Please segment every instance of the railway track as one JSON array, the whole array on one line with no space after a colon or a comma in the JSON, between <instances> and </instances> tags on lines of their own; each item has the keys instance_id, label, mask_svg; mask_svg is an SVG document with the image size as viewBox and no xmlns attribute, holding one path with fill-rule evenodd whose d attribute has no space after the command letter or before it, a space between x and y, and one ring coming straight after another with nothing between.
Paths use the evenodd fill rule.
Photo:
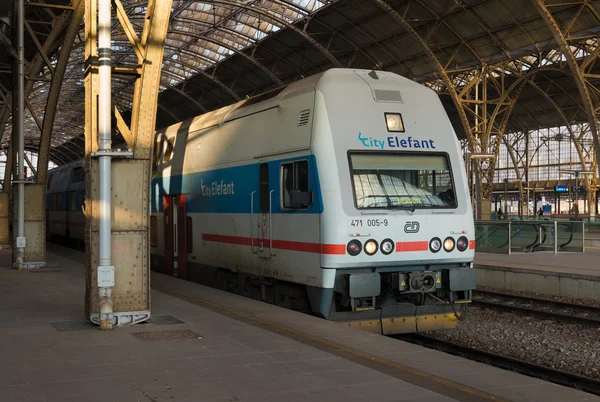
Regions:
<instances>
[{"instance_id":1,"label":"railway track","mask_svg":"<svg viewBox=\"0 0 600 402\"><path fill-rule=\"evenodd\" d=\"M395 335L394 338L398 339L463 357L497 367L513 371L550 382L584 391L596 395L600 395L600 381L587 377L554 369L505 356L437 339L427 336L419 334L407 334L403 335Z\"/></svg>"},{"instance_id":2,"label":"railway track","mask_svg":"<svg viewBox=\"0 0 600 402\"><path fill-rule=\"evenodd\" d=\"M532 316L575 324L600 326L600 308L576 304L517 295L476 290L472 299L472 305L478 307Z\"/></svg>"}]
</instances>

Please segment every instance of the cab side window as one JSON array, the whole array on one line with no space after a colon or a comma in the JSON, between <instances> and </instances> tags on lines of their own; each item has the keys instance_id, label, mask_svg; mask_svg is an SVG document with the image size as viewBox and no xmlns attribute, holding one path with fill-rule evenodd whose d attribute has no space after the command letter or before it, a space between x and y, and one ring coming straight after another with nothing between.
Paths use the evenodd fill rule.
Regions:
<instances>
[{"instance_id":1,"label":"cab side window","mask_svg":"<svg viewBox=\"0 0 600 402\"><path fill-rule=\"evenodd\" d=\"M309 194L309 166L308 161L304 160L283 164L281 166L282 184L281 188L282 194L283 208L296 209L306 209L310 203L309 198L302 199L297 195L304 195Z\"/></svg>"},{"instance_id":2,"label":"cab side window","mask_svg":"<svg viewBox=\"0 0 600 402\"><path fill-rule=\"evenodd\" d=\"M166 145L163 156L163 163L169 162L172 159L175 142L175 137L171 137L167 139Z\"/></svg>"},{"instance_id":3,"label":"cab side window","mask_svg":"<svg viewBox=\"0 0 600 402\"><path fill-rule=\"evenodd\" d=\"M160 163L160 158L162 153L163 147L163 141L162 136L155 138L154 151L153 149L152 170L152 174L153 176L157 173L158 167Z\"/></svg>"}]
</instances>

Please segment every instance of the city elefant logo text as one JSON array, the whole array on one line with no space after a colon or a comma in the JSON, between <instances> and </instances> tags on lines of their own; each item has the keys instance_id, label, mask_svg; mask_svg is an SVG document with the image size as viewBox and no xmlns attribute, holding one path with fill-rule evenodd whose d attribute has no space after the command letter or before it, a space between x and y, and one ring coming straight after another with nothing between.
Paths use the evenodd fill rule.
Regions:
<instances>
[{"instance_id":1,"label":"city elefant logo text","mask_svg":"<svg viewBox=\"0 0 600 402\"><path fill-rule=\"evenodd\" d=\"M370 148L387 149L399 148L420 149L435 149L436 147L433 139L425 140L418 140L411 137L404 138L400 138L397 136L388 136L386 140L381 140L366 136L363 136L360 131L358 134L358 139L362 142L363 146Z\"/></svg>"},{"instance_id":2,"label":"city elefant logo text","mask_svg":"<svg viewBox=\"0 0 600 402\"><path fill-rule=\"evenodd\" d=\"M209 185L205 185L203 179L200 185L202 195L206 197L218 196L227 195L235 195L235 183L232 181L228 183L224 182L223 180L219 181L214 181Z\"/></svg>"}]
</instances>

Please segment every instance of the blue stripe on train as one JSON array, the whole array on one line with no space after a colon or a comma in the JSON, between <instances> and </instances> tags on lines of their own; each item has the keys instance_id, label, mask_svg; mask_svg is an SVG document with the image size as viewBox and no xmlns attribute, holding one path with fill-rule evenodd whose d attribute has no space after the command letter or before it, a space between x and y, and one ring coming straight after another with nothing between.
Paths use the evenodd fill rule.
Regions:
<instances>
[{"instance_id":1,"label":"blue stripe on train","mask_svg":"<svg viewBox=\"0 0 600 402\"><path fill-rule=\"evenodd\" d=\"M187 199L187 209L189 213L250 213L250 195L254 190L254 213L260 213L260 190L259 175L261 162L246 165L189 174L165 177L158 177L152 180L151 192L152 196L151 212L163 212L163 196L185 194ZM317 170L316 161L313 155L273 161L268 161L269 171L269 190L275 190L272 195L272 205L273 213L282 213L317 214L323 212L323 207ZM313 191L314 203L306 210L280 210L280 190L281 186L280 171L280 164L298 160L308 160L309 166L309 191Z\"/></svg>"}]
</instances>

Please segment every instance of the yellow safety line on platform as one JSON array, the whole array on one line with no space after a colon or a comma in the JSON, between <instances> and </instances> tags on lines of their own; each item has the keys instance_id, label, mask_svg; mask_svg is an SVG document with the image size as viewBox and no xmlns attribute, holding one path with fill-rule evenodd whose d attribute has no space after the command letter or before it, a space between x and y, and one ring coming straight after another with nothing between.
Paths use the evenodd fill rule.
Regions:
<instances>
[{"instance_id":1,"label":"yellow safety line on platform","mask_svg":"<svg viewBox=\"0 0 600 402\"><path fill-rule=\"evenodd\" d=\"M466 402L477 401L489 401L508 402L508 400L427 372L393 361L314 335L229 307L180 291L154 285L151 288L166 294L203 307L238 320L246 322L278 334L330 353L384 373L399 379L440 394ZM350 354L360 359L354 359L344 354ZM387 370L377 366L387 366ZM345 353L336 353L336 349ZM439 385L432 387L432 383Z\"/></svg>"}]
</instances>

